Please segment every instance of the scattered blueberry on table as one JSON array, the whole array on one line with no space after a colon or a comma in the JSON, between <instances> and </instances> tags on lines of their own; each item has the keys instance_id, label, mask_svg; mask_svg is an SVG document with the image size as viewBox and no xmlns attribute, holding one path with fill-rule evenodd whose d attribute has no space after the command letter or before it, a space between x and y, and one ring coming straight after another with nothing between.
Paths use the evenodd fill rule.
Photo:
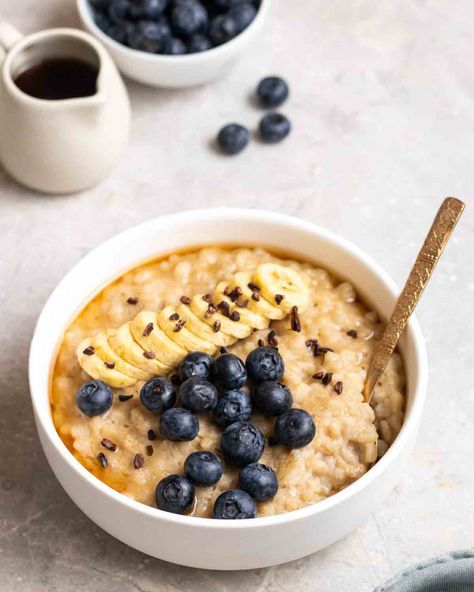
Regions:
<instances>
[{"instance_id":1,"label":"scattered blueberry on table","mask_svg":"<svg viewBox=\"0 0 474 592\"><path fill-rule=\"evenodd\" d=\"M283 114L275 112L270 112L261 119L259 126L260 135L262 140L267 143L277 143L281 141L286 137L287 137L291 130L291 125L288 119Z\"/></svg>"},{"instance_id":2,"label":"scattered blueberry on table","mask_svg":"<svg viewBox=\"0 0 474 592\"><path fill-rule=\"evenodd\" d=\"M90 417L97 416L102 414L109 410L112 405L113 399L112 389L106 384L99 380L93 380L83 384L79 389L76 396L76 403L81 412Z\"/></svg>"},{"instance_id":3,"label":"scattered blueberry on table","mask_svg":"<svg viewBox=\"0 0 474 592\"><path fill-rule=\"evenodd\" d=\"M270 76L261 80L257 88L257 96L262 106L268 108L274 108L279 106L285 102L289 95L289 87L285 80L276 76Z\"/></svg>"},{"instance_id":4,"label":"scattered blueberry on table","mask_svg":"<svg viewBox=\"0 0 474 592\"><path fill-rule=\"evenodd\" d=\"M242 490L236 489L225 491L219 495L215 502L214 509L214 518L221 519L250 519L256 517L257 510L255 501L250 495Z\"/></svg>"},{"instance_id":5,"label":"scattered blueberry on table","mask_svg":"<svg viewBox=\"0 0 474 592\"><path fill-rule=\"evenodd\" d=\"M256 17L260 4L259 0L238 0L226 2L219 0L89 0L95 23L103 32L118 42L131 48L149 53L172 55L182 55L206 51L231 40L247 28Z\"/></svg>"},{"instance_id":6,"label":"scattered blueberry on table","mask_svg":"<svg viewBox=\"0 0 474 592\"><path fill-rule=\"evenodd\" d=\"M236 123L232 123L224 126L219 132L217 138L217 143L222 152L228 155L235 155L239 153L248 145L250 138L249 130L245 127Z\"/></svg>"}]
</instances>

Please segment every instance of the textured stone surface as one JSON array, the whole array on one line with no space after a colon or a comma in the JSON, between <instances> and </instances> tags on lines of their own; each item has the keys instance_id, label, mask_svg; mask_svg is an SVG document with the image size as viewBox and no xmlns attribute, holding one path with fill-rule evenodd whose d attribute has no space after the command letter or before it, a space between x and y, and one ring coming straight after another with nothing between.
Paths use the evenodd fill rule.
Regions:
<instances>
[{"instance_id":1,"label":"textured stone surface","mask_svg":"<svg viewBox=\"0 0 474 592\"><path fill-rule=\"evenodd\" d=\"M474 534L473 487L474 351L472 309L474 297L474 220L469 207L417 312L428 343L431 369L428 399L419 440L409 469L389 500L367 523L338 544L312 557L273 569L221 574L182 568L151 559L120 544L89 521L64 494L46 463L36 435L29 400L26 370L29 342L36 318L47 296L66 271L90 249L121 230L152 217L189 208L223 205L261 207L297 215L336 230L372 254L399 281L403 280L443 195L457 195L473 206L472 139L474 83L471 58L474 16L471 0L415 0L400 2L298 0L291 4L286 0L275 0L270 19L253 56L240 62L225 78L210 86L180 92L160 91L129 84L134 111L131 143L119 169L102 185L81 195L65 197L40 196L21 188L0 172L0 404L0 590L21 592L90 591L255 590L269 592L336 590L340 592L367 591L410 563L441 552L472 545ZM284 109L295 125L293 135L281 146L263 146L256 142L237 159L222 158L208 147L218 127L234 119L255 128L260 115L249 96L260 76L276 72L289 78L293 95ZM27 32L51 25L77 25L72 0L2 0L2 16Z\"/></svg>"}]
</instances>

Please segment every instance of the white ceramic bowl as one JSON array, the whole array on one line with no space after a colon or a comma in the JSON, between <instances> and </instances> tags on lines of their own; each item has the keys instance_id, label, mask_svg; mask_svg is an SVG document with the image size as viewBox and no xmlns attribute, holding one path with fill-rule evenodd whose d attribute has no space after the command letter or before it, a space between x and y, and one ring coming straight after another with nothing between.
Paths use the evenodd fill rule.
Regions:
<instances>
[{"instance_id":1,"label":"white ceramic bowl","mask_svg":"<svg viewBox=\"0 0 474 592\"><path fill-rule=\"evenodd\" d=\"M138 503L108 487L84 468L67 449L56 432L51 416L48 393L52 361L64 330L85 304L107 284L132 267L171 250L212 243L253 245L257 244L285 250L297 257L314 260L352 282L358 290L384 317L391 311L398 292L393 282L375 262L356 247L331 232L298 219L266 211L239 209L210 209L185 212L152 220L124 232L92 251L69 272L50 296L39 318L31 346L29 366L31 396L40 439L49 462L60 483L76 504L95 522L112 535L136 549L164 560L195 567L224 570L258 568L297 559L323 548L344 536L367 518L399 480L415 439L427 385L427 360L423 338L416 320L412 318L400 344L406 367L408 382L408 400L404 425L392 446L380 461L356 482L326 500L287 514L236 522L175 515Z\"/></svg>"},{"instance_id":2,"label":"white ceramic bowl","mask_svg":"<svg viewBox=\"0 0 474 592\"><path fill-rule=\"evenodd\" d=\"M142 83L153 86L175 88L182 88L206 83L218 77L226 72L259 35L268 12L270 0L261 0L261 4L256 17L246 29L229 42L204 52L180 56L170 56L158 54L152 54L132 49L115 41L101 30L95 23L87 0L77 0L77 6L80 18L84 27L104 44L114 59L119 69L125 76Z\"/></svg>"}]
</instances>

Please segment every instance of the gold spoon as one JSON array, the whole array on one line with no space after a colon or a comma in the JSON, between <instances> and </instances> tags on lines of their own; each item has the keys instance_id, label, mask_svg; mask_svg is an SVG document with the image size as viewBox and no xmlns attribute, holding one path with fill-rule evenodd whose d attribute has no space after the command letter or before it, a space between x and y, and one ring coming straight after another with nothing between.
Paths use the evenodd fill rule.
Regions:
<instances>
[{"instance_id":1,"label":"gold spoon","mask_svg":"<svg viewBox=\"0 0 474 592\"><path fill-rule=\"evenodd\" d=\"M454 229L466 205L461 201L453 197L449 197L444 200L439 209L397 302L383 334L377 346L369 368L364 386L363 393L365 402L370 402L374 387L382 374L406 326L410 316L415 308Z\"/></svg>"}]
</instances>

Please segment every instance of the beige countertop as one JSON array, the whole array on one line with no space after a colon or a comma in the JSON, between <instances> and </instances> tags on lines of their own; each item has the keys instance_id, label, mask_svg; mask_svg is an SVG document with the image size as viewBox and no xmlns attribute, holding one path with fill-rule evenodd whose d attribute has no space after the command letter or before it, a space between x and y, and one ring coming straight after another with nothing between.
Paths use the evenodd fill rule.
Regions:
<instances>
[{"instance_id":1,"label":"beige countertop","mask_svg":"<svg viewBox=\"0 0 474 592\"><path fill-rule=\"evenodd\" d=\"M161 91L129 83L133 112L131 143L120 165L110 178L86 194L64 197L39 196L18 186L0 171L0 403L0 591L24 592L180 591L287 592L368 592L395 572L420 559L473 544L474 434L474 322L473 121L472 41L474 34L474 7L470 0L412 0L404 2L348 0L274 0L268 25L253 52L222 80L209 86L179 92ZM344 540L309 558L275 568L238 573L203 572L166 564L129 549L100 530L73 505L54 478L39 446L29 401L26 369L29 341L44 300L67 270L95 245L133 224L167 213L205 206L243 206L264 208L296 215L339 232L374 256L399 283L403 280L442 197L455 194L470 205L417 312L428 344L431 372L426 410L411 465L388 501L361 527ZM291 84L291 99L282 109L292 120L294 131L279 147L254 143L238 158L222 158L209 147L216 132L225 123L236 120L255 128L261 115L249 98L260 77L273 73L285 76ZM26 32L55 25L78 25L72 0L1 0L1 15Z\"/></svg>"}]
</instances>

